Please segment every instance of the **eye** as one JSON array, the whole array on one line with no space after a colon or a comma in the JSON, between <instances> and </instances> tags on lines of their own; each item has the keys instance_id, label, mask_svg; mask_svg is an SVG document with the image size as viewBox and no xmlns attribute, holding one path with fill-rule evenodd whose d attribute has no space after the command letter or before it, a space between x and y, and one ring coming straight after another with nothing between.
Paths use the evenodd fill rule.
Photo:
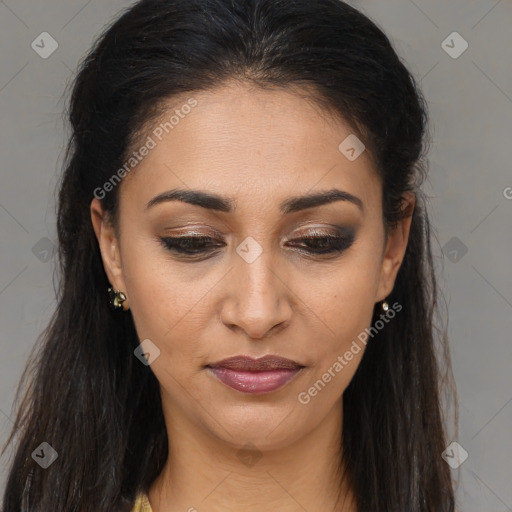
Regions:
<instances>
[{"instance_id":1,"label":"eye","mask_svg":"<svg viewBox=\"0 0 512 512\"><path fill-rule=\"evenodd\" d=\"M345 236L326 234L322 235L318 234L293 240L289 240L288 244L296 246L302 251L310 255L323 255L337 253L339 254L350 247L354 241L355 237L353 232L348 232ZM167 250L188 257L198 256L213 252L224 245L223 241L220 243L210 236L194 236L192 237L160 237L161 242Z\"/></svg>"},{"instance_id":2,"label":"eye","mask_svg":"<svg viewBox=\"0 0 512 512\"><path fill-rule=\"evenodd\" d=\"M207 236L195 236L193 237L161 237L160 239L163 245L169 250L177 253L191 256L205 253L206 252L211 252L212 248L220 247L223 244L214 244L215 240L211 237Z\"/></svg>"},{"instance_id":3,"label":"eye","mask_svg":"<svg viewBox=\"0 0 512 512\"><path fill-rule=\"evenodd\" d=\"M293 240L290 242L305 242L306 246L305 252L315 255L322 255L342 252L350 247L354 241L355 237L353 233L349 233L345 236L333 235L316 235Z\"/></svg>"}]
</instances>

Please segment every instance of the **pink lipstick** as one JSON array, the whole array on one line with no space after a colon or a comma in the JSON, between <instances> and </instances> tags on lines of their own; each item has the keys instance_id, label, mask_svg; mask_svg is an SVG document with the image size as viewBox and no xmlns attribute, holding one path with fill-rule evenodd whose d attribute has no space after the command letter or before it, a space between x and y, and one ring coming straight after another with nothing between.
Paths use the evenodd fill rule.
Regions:
<instances>
[{"instance_id":1,"label":"pink lipstick","mask_svg":"<svg viewBox=\"0 0 512 512\"><path fill-rule=\"evenodd\" d=\"M304 366L292 360L276 356L268 355L261 358L256 359L246 356L237 356L207 365L208 370L217 378L226 385L234 389L245 393L256 394L268 393L281 388L301 371Z\"/></svg>"}]
</instances>

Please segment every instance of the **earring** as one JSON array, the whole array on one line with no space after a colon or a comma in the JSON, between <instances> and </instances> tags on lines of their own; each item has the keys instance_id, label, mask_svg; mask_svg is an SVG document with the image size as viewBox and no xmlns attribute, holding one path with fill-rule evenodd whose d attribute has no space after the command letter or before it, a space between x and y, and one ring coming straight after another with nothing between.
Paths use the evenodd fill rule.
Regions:
<instances>
[{"instance_id":1,"label":"earring","mask_svg":"<svg viewBox=\"0 0 512 512\"><path fill-rule=\"evenodd\" d=\"M122 303L126 300L126 296L123 292L119 290L115 290L111 287L108 288L109 300L109 306L112 311L119 311L124 309Z\"/></svg>"},{"instance_id":2,"label":"earring","mask_svg":"<svg viewBox=\"0 0 512 512\"><path fill-rule=\"evenodd\" d=\"M384 311L388 311L389 307L389 304L385 301L383 301L382 304L382 308Z\"/></svg>"}]
</instances>

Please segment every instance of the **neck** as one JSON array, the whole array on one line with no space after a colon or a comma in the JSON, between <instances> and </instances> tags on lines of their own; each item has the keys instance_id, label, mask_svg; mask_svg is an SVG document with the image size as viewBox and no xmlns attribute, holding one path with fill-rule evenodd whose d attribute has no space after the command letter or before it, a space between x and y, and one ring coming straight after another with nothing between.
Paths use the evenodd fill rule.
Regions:
<instances>
[{"instance_id":1,"label":"neck","mask_svg":"<svg viewBox=\"0 0 512 512\"><path fill-rule=\"evenodd\" d=\"M255 512L268 509L290 512L309 510L324 510L328 512L356 512L353 496L346 481L339 472L343 461L341 442L342 420L341 399L314 429L305 436L286 445L282 444L277 448L260 450L253 445L241 448L213 436L200 425L194 425L180 416L179 411L168 408L169 414L165 414L169 443L169 455L164 469L150 487L148 495L153 512L168 512L206 510L210 512L240 511Z\"/></svg>"}]
</instances>

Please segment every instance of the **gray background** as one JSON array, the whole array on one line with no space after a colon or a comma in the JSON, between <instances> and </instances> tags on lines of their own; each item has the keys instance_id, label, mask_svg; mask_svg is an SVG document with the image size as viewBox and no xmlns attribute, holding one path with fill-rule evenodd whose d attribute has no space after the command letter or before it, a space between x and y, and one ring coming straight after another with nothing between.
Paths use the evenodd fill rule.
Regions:
<instances>
[{"instance_id":1,"label":"gray background","mask_svg":"<svg viewBox=\"0 0 512 512\"><path fill-rule=\"evenodd\" d=\"M460 404L460 424L458 436L449 440L458 442L470 455L454 474L459 480L458 509L465 512L512 512L512 369L512 263L512 174L510 164L512 109L512 3L508 0L378 0L350 2L371 17L387 34L421 84L430 108L433 136L430 158L430 177L424 188L430 197L431 215L437 240L436 259L448 304L452 357ZM0 443L4 443L12 421L15 388L28 355L54 308L53 276L55 265L54 190L62 162L67 130L63 125L64 89L73 78L76 66L104 25L129 3L118 0L46 0L40 3L26 0L0 0L0 35L1 61L0 84L0 152L1 156L0 223L2 250L0 277L1 350L0 395ZM30 46L42 32L47 32L59 43L56 51L45 60ZM469 45L466 51L454 59L441 47L445 39L451 53L462 50L461 41L448 36L456 30ZM3 491L8 454L0 462L0 495Z\"/></svg>"}]
</instances>

